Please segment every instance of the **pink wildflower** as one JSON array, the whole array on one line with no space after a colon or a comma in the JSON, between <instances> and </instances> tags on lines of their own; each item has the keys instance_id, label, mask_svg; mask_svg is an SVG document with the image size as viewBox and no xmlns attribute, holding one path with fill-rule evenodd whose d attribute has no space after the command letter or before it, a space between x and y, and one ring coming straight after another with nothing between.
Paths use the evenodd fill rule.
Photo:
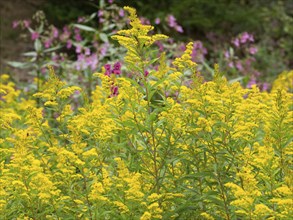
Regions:
<instances>
[{"instance_id":1,"label":"pink wildflower","mask_svg":"<svg viewBox=\"0 0 293 220\"><path fill-rule=\"evenodd\" d=\"M13 30L14 29L19 25L19 21L13 21L12 26Z\"/></svg>"},{"instance_id":2,"label":"pink wildflower","mask_svg":"<svg viewBox=\"0 0 293 220\"><path fill-rule=\"evenodd\" d=\"M59 34L58 29L55 27L52 28L53 36L55 38L57 38Z\"/></svg>"},{"instance_id":3,"label":"pink wildflower","mask_svg":"<svg viewBox=\"0 0 293 220\"><path fill-rule=\"evenodd\" d=\"M51 39L47 39L44 44L45 48L49 48L52 44L52 40Z\"/></svg>"},{"instance_id":4,"label":"pink wildflower","mask_svg":"<svg viewBox=\"0 0 293 220\"><path fill-rule=\"evenodd\" d=\"M121 73L121 63L120 62L116 62L114 65L114 70L113 68L112 73L114 73L116 75L120 75Z\"/></svg>"},{"instance_id":5,"label":"pink wildflower","mask_svg":"<svg viewBox=\"0 0 293 220\"><path fill-rule=\"evenodd\" d=\"M240 71L243 71L243 67L241 62L239 60L236 64L236 68Z\"/></svg>"},{"instance_id":6,"label":"pink wildflower","mask_svg":"<svg viewBox=\"0 0 293 220\"><path fill-rule=\"evenodd\" d=\"M243 44L245 44L248 40L250 36L247 32L244 32L240 37L240 42Z\"/></svg>"},{"instance_id":7,"label":"pink wildflower","mask_svg":"<svg viewBox=\"0 0 293 220\"><path fill-rule=\"evenodd\" d=\"M184 32L182 27L179 25L178 24L175 28L177 32L182 33Z\"/></svg>"},{"instance_id":8,"label":"pink wildflower","mask_svg":"<svg viewBox=\"0 0 293 220\"><path fill-rule=\"evenodd\" d=\"M76 22L81 23L85 21L85 18L83 17L78 17L78 21Z\"/></svg>"},{"instance_id":9,"label":"pink wildflower","mask_svg":"<svg viewBox=\"0 0 293 220\"><path fill-rule=\"evenodd\" d=\"M89 48L85 48L85 55L90 55L91 53L90 49Z\"/></svg>"},{"instance_id":10,"label":"pink wildflower","mask_svg":"<svg viewBox=\"0 0 293 220\"><path fill-rule=\"evenodd\" d=\"M72 41L70 40L68 40L66 44L66 48L69 49L72 47Z\"/></svg>"},{"instance_id":11,"label":"pink wildflower","mask_svg":"<svg viewBox=\"0 0 293 220\"><path fill-rule=\"evenodd\" d=\"M103 10L98 10L98 14L97 12L98 17L99 17L103 16L104 12L103 14Z\"/></svg>"},{"instance_id":12,"label":"pink wildflower","mask_svg":"<svg viewBox=\"0 0 293 220\"><path fill-rule=\"evenodd\" d=\"M230 68L234 68L234 63L233 62L229 62L228 65Z\"/></svg>"},{"instance_id":13,"label":"pink wildflower","mask_svg":"<svg viewBox=\"0 0 293 220\"><path fill-rule=\"evenodd\" d=\"M111 72L111 65L110 64L106 64L104 65L105 71L106 69L105 75L110 76Z\"/></svg>"},{"instance_id":14,"label":"pink wildflower","mask_svg":"<svg viewBox=\"0 0 293 220\"><path fill-rule=\"evenodd\" d=\"M230 56L230 54L228 50L226 50L224 54L224 55L227 60Z\"/></svg>"},{"instance_id":15,"label":"pink wildflower","mask_svg":"<svg viewBox=\"0 0 293 220\"><path fill-rule=\"evenodd\" d=\"M39 33L38 32L35 32L31 33L31 39L34 40L38 39L39 37Z\"/></svg>"},{"instance_id":16,"label":"pink wildflower","mask_svg":"<svg viewBox=\"0 0 293 220\"><path fill-rule=\"evenodd\" d=\"M249 88L253 87L251 86L254 85L256 84L256 80L253 78L251 78L246 87Z\"/></svg>"},{"instance_id":17,"label":"pink wildflower","mask_svg":"<svg viewBox=\"0 0 293 220\"><path fill-rule=\"evenodd\" d=\"M177 25L176 20L176 18L172 15L168 15L167 18L168 25L171 27L175 27Z\"/></svg>"},{"instance_id":18,"label":"pink wildflower","mask_svg":"<svg viewBox=\"0 0 293 220\"><path fill-rule=\"evenodd\" d=\"M253 55L254 54L256 54L258 50L256 47L253 46L249 48L249 53Z\"/></svg>"},{"instance_id":19,"label":"pink wildflower","mask_svg":"<svg viewBox=\"0 0 293 220\"><path fill-rule=\"evenodd\" d=\"M155 24L158 24L156 25L160 24L161 21L160 18L156 18L155 20Z\"/></svg>"},{"instance_id":20,"label":"pink wildflower","mask_svg":"<svg viewBox=\"0 0 293 220\"><path fill-rule=\"evenodd\" d=\"M267 91L269 87L269 84L267 83L263 83L262 88L263 91Z\"/></svg>"},{"instance_id":21,"label":"pink wildflower","mask_svg":"<svg viewBox=\"0 0 293 220\"><path fill-rule=\"evenodd\" d=\"M119 15L120 17L124 17L125 14L123 9L120 9L119 11Z\"/></svg>"},{"instance_id":22,"label":"pink wildflower","mask_svg":"<svg viewBox=\"0 0 293 220\"><path fill-rule=\"evenodd\" d=\"M117 96L118 94L118 87L116 86L114 86L111 88L112 96Z\"/></svg>"},{"instance_id":23,"label":"pink wildflower","mask_svg":"<svg viewBox=\"0 0 293 220\"><path fill-rule=\"evenodd\" d=\"M29 28L31 22L29 20L25 20L23 21L24 27Z\"/></svg>"},{"instance_id":24,"label":"pink wildflower","mask_svg":"<svg viewBox=\"0 0 293 220\"><path fill-rule=\"evenodd\" d=\"M82 49L80 45L77 45L76 48L75 52L79 54L80 52L81 54L81 49Z\"/></svg>"},{"instance_id":25,"label":"pink wildflower","mask_svg":"<svg viewBox=\"0 0 293 220\"><path fill-rule=\"evenodd\" d=\"M235 46L238 48L240 45L239 39L237 38L232 41L232 42L234 45Z\"/></svg>"}]
</instances>

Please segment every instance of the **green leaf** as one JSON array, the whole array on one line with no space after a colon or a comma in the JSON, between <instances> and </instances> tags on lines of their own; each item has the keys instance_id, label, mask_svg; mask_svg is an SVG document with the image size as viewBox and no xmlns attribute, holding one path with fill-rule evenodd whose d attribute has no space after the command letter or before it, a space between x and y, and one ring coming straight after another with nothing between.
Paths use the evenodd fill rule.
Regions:
<instances>
[{"instance_id":1,"label":"green leaf","mask_svg":"<svg viewBox=\"0 0 293 220\"><path fill-rule=\"evenodd\" d=\"M37 56L37 53L33 51L29 52L23 53L23 56L31 56L32 57Z\"/></svg>"},{"instance_id":2,"label":"green leaf","mask_svg":"<svg viewBox=\"0 0 293 220\"><path fill-rule=\"evenodd\" d=\"M24 69L30 67L30 64L28 63L17 62L13 61L9 61L8 63L7 61L7 64L13 67L18 68Z\"/></svg>"},{"instance_id":3,"label":"green leaf","mask_svg":"<svg viewBox=\"0 0 293 220\"><path fill-rule=\"evenodd\" d=\"M149 65L147 66L151 65L156 62L161 58L159 57L157 58L155 58L149 61L147 65Z\"/></svg>"},{"instance_id":4,"label":"green leaf","mask_svg":"<svg viewBox=\"0 0 293 220\"><path fill-rule=\"evenodd\" d=\"M40 40L38 39L36 39L34 43L34 47L37 52L40 52L42 49L42 45Z\"/></svg>"},{"instance_id":5,"label":"green leaf","mask_svg":"<svg viewBox=\"0 0 293 220\"><path fill-rule=\"evenodd\" d=\"M109 42L108 37L105 33L100 33L99 36L100 38L103 42L108 43Z\"/></svg>"},{"instance_id":6,"label":"green leaf","mask_svg":"<svg viewBox=\"0 0 293 220\"><path fill-rule=\"evenodd\" d=\"M89 20L91 20L97 16L97 15L96 11L94 14L93 12L90 16Z\"/></svg>"},{"instance_id":7,"label":"green leaf","mask_svg":"<svg viewBox=\"0 0 293 220\"><path fill-rule=\"evenodd\" d=\"M154 89L157 90L156 88L159 84L163 83L166 79L166 77L165 77L161 79L156 82L151 88L152 91Z\"/></svg>"},{"instance_id":8,"label":"green leaf","mask_svg":"<svg viewBox=\"0 0 293 220\"><path fill-rule=\"evenodd\" d=\"M201 172L199 172L192 174L186 175L180 179L183 179L181 180L188 179L193 179L202 178L209 177L211 176L211 172L205 171Z\"/></svg>"},{"instance_id":9,"label":"green leaf","mask_svg":"<svg viewBox=\"0 0 293 220\"><path fill-rule=\"evenodd\" d=\"M243 77L237 77L237 78L229 80L229 83L232 83L240 81L245 78Z\"/></svg>"},{"instance_id":10,"label":"green leaf","mask_svg":"<svg viewBox=\"0 0 293 220\"><path fill-rule=\"evenodd\" d=\"M96 29L93 28L85 25L79 24L74 24L74 26L80 29L85 31L96 32Z\"/></svg>"},{"instance_id":11,"label":"green leaf","mask_svg":"<svg viewBox=\"0 0 293 220\"><path fill-rule=\"evenodd\" d=\"M205 68L210 72L213 77L214 75L214 71L207 63L203 61L202 63Z\"/></svg>"},{"instance_id":12,"label":"green leaf","mask_svg":"<svg viewBox=\"0 0 293 220\"><path fill-rule=\"evenodd\" d=\"M57 45L59 46L54 47L44 50L45 53L54 51L59 49L63 47L61 45Z\"/></svg>"},{"instance_id":13,"label":"green leaf","mask_svg":"<svg viewBox=\"0 0 293 220\"><path fill-rule=\"evenodd\" d=\"M222 199L217 196L213 195L209 195L205 196L206 199L210 201L214 204L218 205L220 207L224 207L224 203Z\"/></svg>"}]
</instances>

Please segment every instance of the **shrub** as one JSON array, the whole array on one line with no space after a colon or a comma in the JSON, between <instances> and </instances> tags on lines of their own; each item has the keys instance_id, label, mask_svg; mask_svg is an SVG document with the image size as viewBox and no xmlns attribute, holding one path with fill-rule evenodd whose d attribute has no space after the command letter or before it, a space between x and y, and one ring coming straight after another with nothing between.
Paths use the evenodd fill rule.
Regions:
<instances>
[{"instance_id":1,"label":"shrub","mask_svg":"<svg viewBox=\"0 0 293 220\"><path fill-rule=\"evenodd\" d=\"M118 72L110 72L111 66L107 66L94 75L100 83L92 93L91 100L81 88L69 85L59 79L51 67L48 81L41 84L39 92L30 97L25 97L24 91L16 90L6 74L1 76L1 122L0 213L2 219L170 219L289 219L293 216L292 209L292 95L289 91L292 85L288 84L288 90L278 87L279 82L290 76L292 72L283 73L270 93L262 92L255 86L250 89L242 88L238 82L228 83L215 64L213 81L205 81L196 69L196 63L192 61L192 43L188 44L182 56L174 60L171 66L166 65L164 52L159 59L151 59L152 43L168 38L163 34L147 35L154 27L141 24L133 8L124 7L130 13L131 29L119 31L112 37L127 49L125 60L125 70L132 77L124 77ZM75 108L72 102L74 96L79 94L75 91L80 91L81 107ZM159 65L157 70L149 68L154 63Z\"/></svg>"}]
</instances>

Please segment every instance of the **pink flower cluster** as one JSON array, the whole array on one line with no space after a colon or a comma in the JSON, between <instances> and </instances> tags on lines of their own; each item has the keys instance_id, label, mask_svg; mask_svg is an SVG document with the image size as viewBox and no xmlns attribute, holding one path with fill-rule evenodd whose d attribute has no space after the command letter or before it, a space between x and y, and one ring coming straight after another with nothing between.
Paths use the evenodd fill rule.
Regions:
<instances>
[{"instance_id":1,"label":"pink flower cluster","mask_svg":"<svg viewBox=\"0 0 293 220\"><path fill-rule=\"evenodd\" d=\"M204 47L202 42L200 41L194 41L193 46L192 54L191 57L192 55L192 60L199 63L199 62L203 62L205 58L205 56L208 52L206 48Z\"/></svg>"},{"instance_id":2,"label":"pink flower cluster","mask_svg":"<svg viewBox=\"0 0 293 220\"><path fill-rule=\"evenodd\" d=\"M254 37L253 35L248 33L249 32L245 32L239 35L239 36L232 40L232 44L237 48L241 47L242 46L246 46L252 43L254 43L255 39L254 41ZM250 48L249 46L249 50L248 48L250 54L256 54L258 50L257 49L256 47L252 46Z\"/></svg>"},{"instance_id":3,"label":"pink flower cluster","mask_svg":"<svg viewBox=\"0 0 293 220\"><path fill-rule=\"evenodd\" d=\"M93 71L95 71L97 67L98 63L98 58L96 53L92 53L91 55L91 52L89 48L82 48L82 47L78 45L76 48L76 53L78 54L76 64L76 69L79 70L84 70L88 68L89 68Z\"/></svg>"},{"instance_id":4,"label":"pink flower cluster","mask_svg":"<svg viewBox=\"0 0 293 220\"><path fill-rule=\"evenodd\" d=\"M166 19L167 19L167 22L169 26L170 27L176 30L177 32L182 33L184 32L182 26L178 25L176 19L173 15L168 15Z\"/></svg>"},{"instance_id":5,"label":"pink flower cluster","mask_svg":"<svg viewBox=\"0 0 293 220\"><path fill-rule=\"evenodd\" d=\"M110 77L111 74L118 75L122 74L121 73L121 64L120 62L116 62L113 66L113 69L110 64L105 64L104 67L106 71L105 70L105 75ZM113 97L118 95L119 94L118 91L118 85L117 87L114 83L114 79L112 77L112 81L113 79L112 85L110 89L111 93L110 97Z\"/></svg>"},{"instance_id":6,"label":"pink flower cluster","mask_svg":"<svg viewBox=\"0 0 293 220\"><path fill-rule=\"evenodd\" d=\"M116 62L113 66L113 67L112 69L110 64L108 64L104 65L105 71L106 69L105 75L110 76L111 74L120 75L121 73L121 64L120 62Z\"/></svg>"},{"instance_id":7,"label":"pink flower cluster","mask_svg":"<svg viewBox=\"0 0 293 220\"><path fill-rule=\"evenodd\" d=\"M255 53L257 55L258 49L254 44L255 40L253 35L247 32L245 32L240 34L235 38L231 41L232 47L224 52L224 56L227 63L228 67L235 70L242 75L248 78L248 82L246 86L247 88L251 88L252 85L256 84L265 91L269 88L267 83L259 83L258 80L261 74L255 67L254 64L256 61Z\"/></svg>"}]
</instances>

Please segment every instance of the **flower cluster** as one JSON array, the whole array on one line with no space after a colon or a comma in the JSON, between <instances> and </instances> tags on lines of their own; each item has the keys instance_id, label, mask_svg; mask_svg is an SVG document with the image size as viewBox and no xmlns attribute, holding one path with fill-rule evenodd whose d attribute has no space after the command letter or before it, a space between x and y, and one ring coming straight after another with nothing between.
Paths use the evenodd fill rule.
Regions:
<instances>
[{"instance_id":1,"label":"flower cluster","mask_svg":"<svg viewBox=\"0 0 293 220\"><path fill-rule=\"evenodd\" d=\"M166 18L167 21L169 26L170 27L176 30L177 32L182 33L183 33L183 28L179 25L177 23L176 18L172 15L168 15Z\"/></svg>"},{"instance_id":2,"label":"flower cluster","mask_svg":"<svg viewBox=\"0 0 293 220\"><path fill-rule=\"evenodd\" d=\"M116 62L113 66L113 69L111 69L111 65L109 64L104 65L104 67L106 71L105 70L105 75L110 76L111 74L120 75L121 73L121 64L120 62Z\"/></svg>"}]
</instances>

